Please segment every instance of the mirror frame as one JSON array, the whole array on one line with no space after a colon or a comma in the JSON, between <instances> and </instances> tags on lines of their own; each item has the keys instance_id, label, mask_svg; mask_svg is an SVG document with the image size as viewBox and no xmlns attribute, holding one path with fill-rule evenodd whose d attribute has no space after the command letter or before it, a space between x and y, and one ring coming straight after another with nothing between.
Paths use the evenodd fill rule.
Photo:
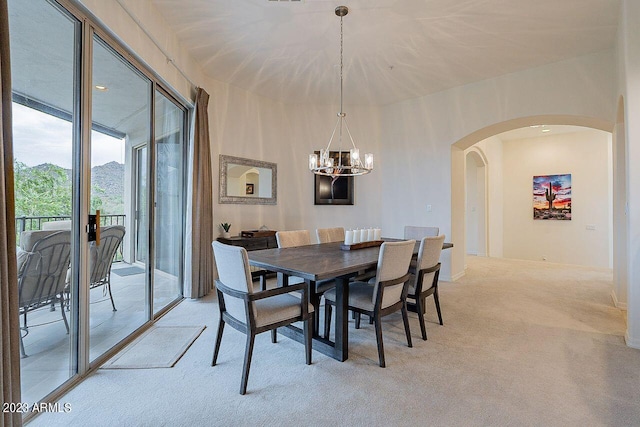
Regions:
<instances>
[{"instance_id":1,"label":"mirror frame","mask_svg":"<svg viewBox=\"0 0 640 427\"><path fill-rule=\"evenodd\" d=\"M268 162L219 154L219 203L224 204L246 204L273 205L277 205L277 163ZM263 197L253 197L231 196L227 195L227 172L229 164L236 164L254 167L271 169L272 173L271 188L271 197L267 198Z\"/></svg>"}]
</instances>

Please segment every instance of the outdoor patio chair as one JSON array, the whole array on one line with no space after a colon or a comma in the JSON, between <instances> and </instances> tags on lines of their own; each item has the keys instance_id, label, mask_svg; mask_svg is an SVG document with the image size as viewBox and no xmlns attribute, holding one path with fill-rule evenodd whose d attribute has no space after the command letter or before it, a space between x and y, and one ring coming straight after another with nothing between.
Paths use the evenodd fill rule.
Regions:
<instances>
[{"instance_id":1,"label":"outdoor patio chair","mask_svg":"<svg viewBox=\"0 0 640 427\"><path fill-rule=\"evenodd\" d=\"M27 336L29 332L26 313L48 305L53 307L56 302L60 303L61 314L68 334L69 328L64 308L64 295L67 273L70 263L70 231L26 231L21 234L18 255L18 277L19 311L24 320L21 329L25 334L20 333L20 350L22 358L27 357L24 347L23 338Z\"/></svg>"}]
</instances>

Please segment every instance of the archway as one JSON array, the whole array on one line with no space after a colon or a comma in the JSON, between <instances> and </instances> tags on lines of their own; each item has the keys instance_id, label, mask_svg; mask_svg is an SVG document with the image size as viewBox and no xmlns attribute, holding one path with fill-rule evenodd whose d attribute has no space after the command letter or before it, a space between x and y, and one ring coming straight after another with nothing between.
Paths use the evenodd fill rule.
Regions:
<instances>
[{"instance_id":1,"label":"archway","mask_svg":"<svg viewBox=\"0 0 640 427\"><path fill-rule=\"evenodd\" d=\"M455 245L451 254L451 274L452 280L462 277L464 273L464 262L466 253L465 242L465 172L465 150L477 143L498 134L512 130L541 124L554 125L569 125L578 126L611 132L614 124L608 121L589 117L561 115L540 115L519 118L497 123L478 130L462 138L451 146L451 174L451 230L452 240ZM621 237L616 229L614 233L614 248L617 240ZM616 218L614 213L614 222Z\"/></svg>"}]
</instances>

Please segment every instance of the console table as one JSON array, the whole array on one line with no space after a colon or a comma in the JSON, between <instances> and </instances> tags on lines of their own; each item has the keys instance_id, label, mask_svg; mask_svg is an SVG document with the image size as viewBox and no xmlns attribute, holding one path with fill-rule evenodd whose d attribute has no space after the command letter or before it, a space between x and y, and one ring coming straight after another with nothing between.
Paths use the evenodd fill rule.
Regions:
<instances>
[{"instance_id":1,"label":"console table","mask_svg":"<svg viewBox=\"0 0 640 427\"><path fill-rule=\"evenodd\" d=\"M275 236L261 237L249 237L235 236L230 238L218 237L216 240L224 244L236 246L242 246L248 251L266 249L277 248L277 242Z\"/></svg>"}]
</instances>

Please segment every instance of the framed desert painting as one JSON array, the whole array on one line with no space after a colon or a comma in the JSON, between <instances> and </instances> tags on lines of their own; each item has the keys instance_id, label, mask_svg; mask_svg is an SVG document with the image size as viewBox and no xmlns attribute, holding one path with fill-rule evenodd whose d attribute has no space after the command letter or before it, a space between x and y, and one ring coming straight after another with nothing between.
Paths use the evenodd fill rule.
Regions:
<instances>
[{"instance_id":1,"label":"framed desert painting","mask_svg":"<svg viewBox=\"0 0 640 427\"><path fill-rule=\"evenodd\" d=\"M571 220L572 216L572 193L571 174L560 174L558 175L541 175L533 177L533 220Z\"/></svg>"}]
</instances>

